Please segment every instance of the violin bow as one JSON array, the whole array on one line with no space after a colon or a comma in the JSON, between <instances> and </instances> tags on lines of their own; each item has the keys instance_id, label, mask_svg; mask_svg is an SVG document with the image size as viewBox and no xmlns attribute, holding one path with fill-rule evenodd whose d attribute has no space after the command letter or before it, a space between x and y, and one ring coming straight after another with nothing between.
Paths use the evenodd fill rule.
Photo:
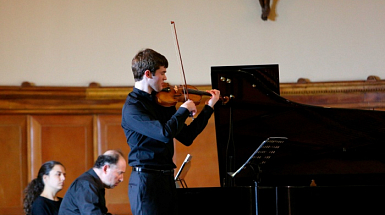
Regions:
<instances>
[{"instance_id":1,"label":"violin bow","mask_svg":"<svg viewBox=\"0 0 385 215\"><path fill-rule=\"evenodd\" d=\"M174 21L171 21L171 24L174 37L175 41L175 45L177 57L178 58L180 63L181 73L182 81L184 82L183 89L185 93L184 94L186 102L189 97L187 87L187 83L186 81L184 69L182 59L179 45L176 28L175 23Z\"/></svg>"}]
</instances>

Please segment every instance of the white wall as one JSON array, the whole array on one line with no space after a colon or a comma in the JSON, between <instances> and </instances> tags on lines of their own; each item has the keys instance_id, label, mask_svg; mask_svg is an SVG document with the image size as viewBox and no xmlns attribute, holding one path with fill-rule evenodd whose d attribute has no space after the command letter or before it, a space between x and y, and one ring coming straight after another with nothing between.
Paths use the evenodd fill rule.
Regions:
<instances>
[{"instance_id":1,"label":"white wall","mask_svg":"<svg viewBox=\"0 0 385 215\"><path fill-rule=\"evenodd\" d=\"M133 80L130 67L131 59L139 49L150 47L165 55L169 60L168 79L171 84L180 84L181 80L170 22L175 20L187 82L194 85L211 84L210 73L210 66L269 64L280 64L280 82L296 82L299 77L308 78L312 81L363 80L370 75L376 75L385 79L385 60L384 56L385 44L385 0L338 0L272 0L273 8L272 15L268 21L261 20L261 9L257 0L94 0L0 0L0 85L19 85L24 81L34 82L38 86L50 85L59 86L87 86L91 81L99 82L103 86L133 86Z\"/></svg>"}]
</instances>

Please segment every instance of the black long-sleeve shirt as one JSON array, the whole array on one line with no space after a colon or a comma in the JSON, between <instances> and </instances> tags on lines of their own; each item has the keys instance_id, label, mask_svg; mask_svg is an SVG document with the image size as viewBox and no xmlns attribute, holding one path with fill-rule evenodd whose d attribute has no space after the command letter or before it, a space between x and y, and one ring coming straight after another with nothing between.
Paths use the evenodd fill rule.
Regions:
<instances>
[{"instance_id":1,"label":"black long-sleeve shirt","mask_svg":"<svg viewBox=\"0 0 385 215\"><path fill-rule=\"evenodd\" d=\"M149 94L136 88L134 88L127 98L122 110L122 125L129 145L131 150L128 157L128 162L130 166L151 168L156 169L173 169L176 167L172 160L174 153L174 149L173 138L175 138L183 144L187 146L192 144L193 140L200 134L207 124L214 110L210 106L206 105L196 118L188 126L184 123L189 116L189 112L186 108L180 107L177 111L175 107L164 107L156 103L155 93Z\"/></svg>"},{"instance_id":2,"label":"black long-sleeve shirt","mask_svg":"<svg viewBox=\"0 0 385 215\"><path fill-rule=\"evenodd\" d=\"M62 200L62 198L58 197L59 201L54 201L44 197L40 196L38 196L34 201L32 205L31 211L30 215L57 215L59 210L60 205Z\"/></svg>"},{"instance_id":3,"label":"black long-sleeve shirt","mask_svg":"<svg viewBox=\"0 0 385 215\"><path fill-rule=\"evenodd\" d=\"M84 173L75 180L67 191L61 203L59 211L59 215L77 215L83 214L104 215L108 215L111 213L107 213L108 209L106 208L105 195L105 186L92 168Z\"/></svg>"}]
</instances>

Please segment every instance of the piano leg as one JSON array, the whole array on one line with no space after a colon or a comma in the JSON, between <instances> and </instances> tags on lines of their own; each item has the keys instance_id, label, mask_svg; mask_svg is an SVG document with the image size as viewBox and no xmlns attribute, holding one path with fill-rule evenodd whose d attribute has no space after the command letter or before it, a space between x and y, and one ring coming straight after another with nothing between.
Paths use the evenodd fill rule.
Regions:
<instances>
[{"instance_id":1,"label":"piano leg","mask_svg":"<svg viewBox=\"0 0 385 215\"><path fill-rule=\"evenodd\" d=\"M255 188L254 186L255 194L255 211L256 215L258 215L259 211L258 213L258 185L257 181L254 181L254 184Z\"/></svg>"}]
</instances>

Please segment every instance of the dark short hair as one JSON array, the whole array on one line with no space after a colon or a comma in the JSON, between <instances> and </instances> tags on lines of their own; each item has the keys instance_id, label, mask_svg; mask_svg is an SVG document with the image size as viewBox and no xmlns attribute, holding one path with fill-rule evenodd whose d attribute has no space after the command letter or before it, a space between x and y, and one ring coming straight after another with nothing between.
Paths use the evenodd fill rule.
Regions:
<instances>
[{"instance_id":1,"label":"dark short hair","mask_svg":"<svg viewBox=\"0 0 385 215\"><path fill-rule=\"evenodd\" d=\"M168 62L165 56L151 49L146 49L139 51L132 60L132 70L134 77L135 81L139 81L142 80L145 71L148 70L154 75L155 75L155 71L159 69L163 65L166 69L168 66Z\"/></svg>"},{"instance_id":2,"label":"dark short hair","mask_svg":"<svg viewBox=\"0 0 385 215\"><path fill-rule=\"evenodd\" d=\"M119 150L111 150L112 153L110 154L105 154L99 155L96 161L95 160L94 168L98 168L99 169L103 167L105 165L116 165L119 160L120 157L124 158L124 157L123 153Z\"/></svg>"}]
</instances>

